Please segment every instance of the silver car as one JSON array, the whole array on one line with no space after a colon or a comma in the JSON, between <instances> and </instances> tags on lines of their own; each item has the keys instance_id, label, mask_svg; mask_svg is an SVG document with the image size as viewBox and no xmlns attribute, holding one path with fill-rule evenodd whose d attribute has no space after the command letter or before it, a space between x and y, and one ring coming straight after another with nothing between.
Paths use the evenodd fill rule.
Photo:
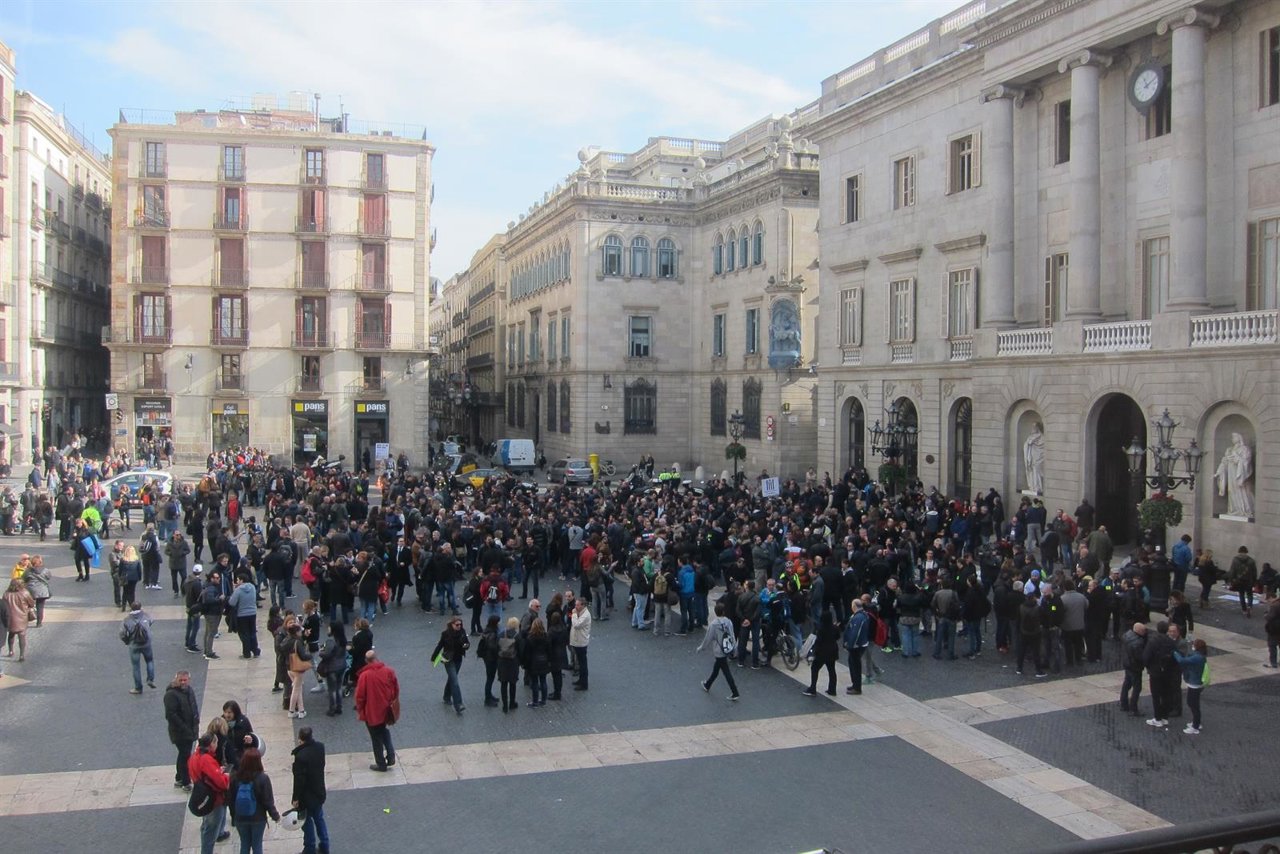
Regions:
<instances>
[{"instance_id":1,"label":"silver car","mask_svg":"<svg viewBox=\"0 0 1280 854\"><path fill-rule=\"evenodd\" d=\"M548 469L548 481L552 483L590 485L594 480L594 476L588 461L580 459L560 459L551 464Z\"/></svg>"}]
</instances>

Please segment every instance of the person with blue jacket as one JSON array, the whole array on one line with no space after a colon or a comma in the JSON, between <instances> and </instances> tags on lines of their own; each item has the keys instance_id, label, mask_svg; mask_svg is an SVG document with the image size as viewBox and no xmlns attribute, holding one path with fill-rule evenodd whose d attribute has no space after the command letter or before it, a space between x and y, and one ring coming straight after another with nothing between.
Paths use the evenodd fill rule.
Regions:
<instances>
[{"instance_id":1,"label":"person with blue jacket","mask_svg":"<svg viewBox=\"0 0 1280 854\"><path fill-rule=\"evenodd\" d=\"M682 619L681 628L677 635L687 635L693 622L693 603L696 581L696 575L693 565L686 560L677 573L677 582L678 586Z\"/></svg>"},{"instance_id":2,"label":"person with blue jacket","mask_svg":"<svg viewBox=\"0 0 1280 854\"><path fill-rule=\"evenodd\" d=\"M1207 657L1207 643L1202 639L1197 638L1192 644L1192 651L1185 655L1178 651L1173 652L1174 661L1181 667L1183 679L1187 687L1186 702L1192 713L1192 720L1183 730L1184 734L1197 735L1201 732L1201 695L1207 683L1208 668Z\"/></svg>"},{"instance_id":3,"label":"person with blue jacket","mask_svg":"<svg viewBox=\"0 0 1280 854\"><path fill-rule=\"evenodd\" d=\"M1173 573L1172 590L1179 591L1185 591L1186 580L1194 562L1194 555L1190 544L1192 537L1188 534L1183 534L1179 541L1172 548L1171 555L1173 566Z\"/></svg>"},{"instance_id":4,"label":"person with blue jacket","mask_svg":"<svg viewBox=\"0 0 1280 854\"><path fill-rule=\"evenodd\" d=\"M852 601L853 612L843 632L843 645L849 653L848 664L851 676L851 685L845 689L847 694L858 695L862 694L862 660L871 639L871 619L858 598Z\"/></svg>"}]
</instances>

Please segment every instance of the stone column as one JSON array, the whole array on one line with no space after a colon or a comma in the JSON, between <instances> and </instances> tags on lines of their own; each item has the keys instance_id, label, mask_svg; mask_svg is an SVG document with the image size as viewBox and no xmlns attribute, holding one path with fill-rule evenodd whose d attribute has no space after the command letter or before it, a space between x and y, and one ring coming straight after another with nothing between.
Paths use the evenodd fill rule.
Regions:
<instances>
[{"instance_id":1,"label":"stone column","mask_svg":"<svg viewBox=\"0 0 1280 854\"><path fill-rule=\"evenodd\" d=\"M1099 86L1102 69L1111 65L1111 55L1094 50L1086 50L1059 63L1059 73L1071 72L1070 165L1070 213L1069 272L1066 315L1070 319L1086 321L1097 320L1101 315L1101 275L1100 226L1101 220L1100 173Z\"/></svg>"},{"instance_id":2,"label":"stone column","mask_svg":"<svg viewBox=\"0 0 1280 854\"><path fill-rule=\"evenodd\" d=\"M1217 16L1192 8L1181 14L1161 21L1157 31L1162 35L1172 29L1173 67L1171 84L1173 143L1173 156L1171 165L1170 290L1167 308L1180 310L1202 310L1208 308L1206 272L1207 230L1206 208L1207 194L1204 68L1207 30L1218 24Z\"/></svg>"},{"instance_id":3,"label":"stone column","mask_svg":"<svg viewBox=\"0 0 1280 854\"><path fill-rule=\"evenodd\" d=\"M1014 255L1016 218L1015 213L1014 106L1020 106L1025 95L1024 89L999 84L982 94L988 117L984 173L984 180L993 198L988 238L989 260L984 283L979 290L981 302L980 318L983 326L1008 327L1015 323L1015 292Z\"/></svg>"}]
</instances>

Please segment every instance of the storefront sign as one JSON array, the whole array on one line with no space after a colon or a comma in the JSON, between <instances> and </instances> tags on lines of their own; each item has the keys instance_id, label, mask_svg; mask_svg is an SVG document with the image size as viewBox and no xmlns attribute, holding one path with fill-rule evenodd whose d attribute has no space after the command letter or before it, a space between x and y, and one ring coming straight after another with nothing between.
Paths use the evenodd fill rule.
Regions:
<instances>
[{"instance_id":1,"label":"storefront sign","mask_svg":"<svg viewBox=\"0 0 1280 854\"><path fill-rule=\"evenodd\" d=\"M156 412L171 413L171 400L168 398L134 398L135 409L135 413L152 412Z\"/></svg>"},{"instance_id":2,"label":"storefront sign","mask_svg":"<svg viewBox=\"0 0 1280 854\"><path fill-rule=\"evenodd\" d=\"M220 409L214 409L214 415L231 416L236 416L242 414L239 407L239 404L233 403L222 403Z\"/></svg>"},{"instance_id":3,"label":"storefront sign","mask_svg":"<svg viewBox=\"0 0 1280 854\"><path fill-rule=\"evenodd\" d=\"M135 421L138 426L151 426L155 427L172 425L172 410L170 398L134 398ZM118 414L123 415L121 411L117 410Z\"/></svg>"},{"instance_id":4,"label":"storefront sign","mask_svg":"<svg viewBox=\"0 0 1280 854\"><path fill-rule=\"evenodd\" d=\"M389 414L389 401L359 401L355 404L357 416L376 417L387 417Z\"/></svg>"},{"instance_id":5,"label":"storefront sign","mask_svg":"<svg viewBox=\"0 0 1280 854\"><path fill-rule=\"evenodd\" d=\"M326 417L328 413L328 408L327 401L321 400L293 400L293 411L295 415L308 416L315 416Z\"/></svg>"}]
</instances>

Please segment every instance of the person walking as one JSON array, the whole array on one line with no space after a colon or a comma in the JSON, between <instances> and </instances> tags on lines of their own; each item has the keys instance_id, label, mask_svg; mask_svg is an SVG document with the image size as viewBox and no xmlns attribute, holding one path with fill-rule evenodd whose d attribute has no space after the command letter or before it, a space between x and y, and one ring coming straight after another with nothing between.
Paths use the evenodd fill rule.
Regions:
<instances>
[{"instance_id":1,"label":"person walking","mask_svg":"<svg viewBox=\"0 0 1280 854\"><path fill-rule=\"evenodd\" d=\"M807 696L816 696L819 674L825 666L828 677L828 687L826 693L833 696L837 693L836 689L837 681L835 666L838 656L839 630L834 621L833 612L825 607L818 613L816 637L812 649L811 678L809 686L801 692Z\"/></svg>"},{"instance_id":2,"label":"person walking","mask_svg":"<svg viewBox=\"0 0 1280 854\"><path fill-rule=\"evenodd\" d=\"M165 690L163 701L170 742L177 748L177 758L175 764L175 787L190 792L193 781L189 767L193 746L199 734L199 714L198 703L190 684L190 671L179 670Z\"/></svg>"},{"instance_id":3,"label":"person walking","mask_svg":"<svg viewBox=\"0 0 1280 854\"><path fill-rule=\"evenodd\" d=\"M181 532L175 532L164 548L168 559L173 593L173 598L179 598L187 577L187 558L191 551L190 544L186 541Z\"/></svg>"},{"instance_id":4,"label":"person walking","mask_svg":"<svg viewBox=\"0 0 1280 854\"><path fill-rule=\"evenodd\" d=\"M330 854L330 841L323 809L327 794L325 783L325 749L323 743L315 740L311 726L304 726L298 731L297 744L292 752L293 759L292 772L293 778L292 805L300 814L303 833L303 845L302 854Z\"/></svg>"},{"instance_id":5,"label":"person walking","mask_svg":"<svg viewBox=\"0 0 1280 854\"><path fill-rule=\"evenodd\" d=\"M384 772L396 763L396 755L388 727L396 722L399 705L399 686L395 671L377 658L376 650L369 650L365 656L365 664L360 670L355 693L355 705L358 719L365 723L370 736L375 761L370 770Z\"/></svg>"},{"instance_id":6,"label":"person walking","mask_svg":"<svg viewBox=\"0 0 1280 854\"><path fill-rule=\"evenodd\" d=\"M729 658L736 651L735 630L731 622L725 615L726 609L723 603L718 602L715 606L715 617L709 622L703 639L696 649L699 653L705 647L710 645L714 656L713 668L708 678L701 683L704 691L709 692L712 685L722 672L731 692L728 699L735 701L741 697L728 663Z\"/></svg>"},{"instance_id":7,"label":"person walking","mask_svg":"<svg viewBox=\"0 0 1280 854\"><path fill-rule=\"evenodd\" d=\"M588 647L590 640L592 621L592 615L584 598L577 598L574 603L574 612L571 620L569 646L577 664L577 680L573 683L574 691L587 691L589 687L588 672Z\"/></svg>"},{"instance_id":8,"label":"person walking","mask_svg":"<svg viewBox=\"0 0 1280 854\"><path fill-rule=\"evenodd\" d=\"M74 522L74 530L70 537L71 541L71 549L77 573L77 581L87 581L90 576L90 570L93 555L100 546L99 542L84 520L77 518Z\"/></svg>"},{"instance_id":9,"label":"person walking","mask_svg":"<svg viewBox=\"0 0 1280 854\"><path fill-rule=\"evenodd\" d=\"M275 803L272 784L269 776L263 769L260 751L255 748L245 749L230 785L228 801L232 806L231 815L240 839L240 854L263 854L263 843L268 817L277 822L281 819Z\"/></svg>"},{"instance_id":10,"label":"person walking","mask_svg":"<svg viewBox=\"0 0 1280 854\"><path fill-rule=\"evenodd\" d=\"M1172 656L1181 669L1183 679L1186 684L1186 703L1192 714L1192 719L1183 730L1184 734L1197 735L1201 733L1201 700L1203 691L1209 680L1209 666L1207 660L1207 643L1202 639L1198 638L1192 642L1192 651L1185 655L1175 649Z\"/></svg>"},{"instance_id":11,"label":"person walking","mask_svg":"<svg viewBox=\"0 0 1280 854\"><path fill-rule=\"evenodd\" d=\"M218 756L218 738L213 732L207 732L199 736L196 751L189 757L187 775L192 784L201 783L210 789L213 800L212 809L201 818L200 831L201 854L213 854L216 842L222 841L222 828L225 821L226 797L230 781L228 775L224 772Z\"/></svg>"},{"instance_id":12,"label":"person walking","mask_svg":"<svg viewBox=\"0 0 1280 854\"><path fill-rule=\"evenodd\" d=\"M121 593L121 611L126 610L129 605L135 601L137 584L143 579L143 569L136 547L130 544L125 546L121 554L118 571L120 577ZM83 546L79 546L80 540L76 540L74 547L83 550Z\"/></svg>"},{"instance_id":13,"label":"person walking","mask_svg":"<svg viewBox=\"0 0 1280 854\"><path fill-rule=\"evenodd\" d=\"M463 628L463 620L459 617L451 617L429 658L435 664L437 660L445 666L447 678L443 696L444 703L453 705L456 714L460 716L465 709L460 688L459 673L463 659L470 646L470 640Z\"/></svg>"},{"instance_id":14,"label":"person walking","mask_svg":"<svg viewBox=\"0 0 1280 854\"><path fill-rule=\"evenodd\" d=\"M1238 594L1242 613L1247 617L1251 617L1254 598L1254 587L1257 582L1258 574L1257 566L1253 557L1249 554L1246 546L1240 546L1237 553L1233 558L1228 573L1229 588Z\"/></svg>"},{"instance_id":15,"label":"person walking","mask_svg":"<svg viewBox=\"0 0 1280 854\"><path fill-rule=\"evenodd\" d=\"M51 575L44 565L43 558L39 555L33 555L23 578L27 591L35 601L36 627L41 627L43 623L46 602L51 596Z\"/></svg>"},{"instance_id":16,"label":"person walking","mask_svg":"<svg viewBox=\"0 0 1280 854\"><path fill-rule=\"evenodd\" d=\"M140 695L142 691L141 663L145 660L146 666L146 682L149 687L155 688L155 671L151 632L152 620L142 609L139 603L131 602L129 606L130 612L122 623L119 633L120 640L128 646L131 660L134 687L130 690L131 694Z\"/></svg>"},{"instance_id":17,"label":"person walking","mask_svg":"<svg viewBox=\"0 0 1280 854\"><path fill-rule=\"evenodd\" d=\"M313 655L306 640L302 636L301 625L295 622L290 624L287 631L286 664L290 687L288 706L289 718L301 719L306 717L303 686L306 675L312 668Z\"/></svg>"}]
</instances>

